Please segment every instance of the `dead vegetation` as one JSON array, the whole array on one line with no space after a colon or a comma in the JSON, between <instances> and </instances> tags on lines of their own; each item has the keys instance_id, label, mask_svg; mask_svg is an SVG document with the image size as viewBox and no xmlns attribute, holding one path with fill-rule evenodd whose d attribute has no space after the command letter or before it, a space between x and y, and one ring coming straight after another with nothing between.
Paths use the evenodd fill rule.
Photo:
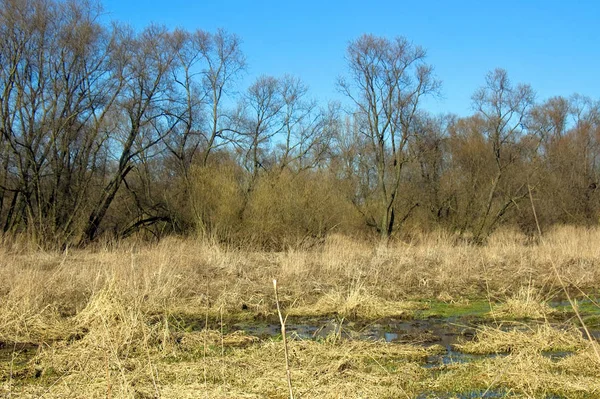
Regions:
<instances>
[{"instance_id":1,"label":"dead vegetation","mask_svg":"<svg viewBox=\"0 0 600 399\"><path fill-rule=\"evenodd\" d=\"M557 312L547 302L561 292L548 264L551 258L574 294L580 290L593 296L600 280L600 251L596 245L600 231L563 229L550 234L542 245L519 244L512 236L499 234L485 247L452 242L450 238L417 238L411 243L391 243L388 247L374 249L366 243L335 235L318 248L277 253L245 252L207 243L170 239L153 246L121 243L116 246L56 253L31 251L5 247L0 257L0 353L0 396L61 398L220 397L286 397L287 388L283 345L277 338L264 341L245 334L227 332L226 326L233 320L264 320L276 316L271 281L277 277L283 312L297 317L334 315L342 319L375 320L384 317L412 318L428 307L427 301L440 297L491 301L493 310L487 318L498 324L479 328L476 339L456 346L461 353L503 355L462 363L426 368L427 358L445 350L441 347L341 340L303 341L296 338L289 343L290 363L295 395L300 398L371 397L410 397L487 389L540 398L550 393L567 397L591 397L600 391L597 380L600 365L590 342L567 320L562 328L546 321ZM512 321L509 329L506 319L537 318L538 328ZM36 348L21 362L16 343ZM546 352L567 352L559 360L547 358Z\"/></svg>"},{"instance_id":2,"label":"dead vegetation","mask_svg":"<svg viewBox=\"0 0 600 399\"><path fill-rule=\"evenodd\" d=\"M558 329L547 324L542 324L534 328L528 326L524 324L515 328L508 328L509 326L495 328L486 326L481 327L478 331L476 340L455 346L462 352L474 354L488 354L507 353L530 352L572 352L586 348L590 345L589 341L584 340L579 330L574 328Z\"/></svg>"}]
</instances>

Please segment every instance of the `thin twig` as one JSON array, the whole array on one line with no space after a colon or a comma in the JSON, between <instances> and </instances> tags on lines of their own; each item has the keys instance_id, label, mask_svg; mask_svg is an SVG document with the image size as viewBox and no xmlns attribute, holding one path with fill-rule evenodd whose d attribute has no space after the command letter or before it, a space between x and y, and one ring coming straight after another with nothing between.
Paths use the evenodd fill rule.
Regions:
<instances>
[{"instance_id":1,"label":"thin twig","mask_svg":"<svg viewBox=\"0 0 600 399\"><path fill-rule=\"evenodd\" d=\"M150 349L148 343L148 336L146 330L142 329L144 337L144 341L143 342L146 353L151 377L154 389L155 389L155 398L160 398L161 396L159 387L157 383L158 372L153 366L150 354Z\"/></svg>"},{"instance_id":2,"label":"thin twig","mask_svg":"<svg viewBox=\"0 0 600 399\"><path fill-rule=\"evenodd\" d=\"M207 369L206 360L207 348L208 326L208 298L207 300L207 306L205 312L205 321L203 339L203 369L204 385L204 389L205 397L207 397L207 391L208 393L207 384Z\"/></svg>"},{"instance_id":3,"label":"thin twig","mask_svg":"<svg viewBox=\"0 0 600 399\"><path fill-rule=\"evenodd\" d=\"M12 396L13 376L13 369L15 356L17 345L17 339L15 339L12 352L11 354L10 371L8 388L9 390L8 397L11 398Z\"/></svg>"},{"instance_id":4,"label":"thin twig","mask_svg":"<svg viewBox=\"0 0 600 399\"><path fill-rule=\"evenodd\" d=\"M534 218L539 236L539 239L542 240L542 233L538 219L536 210L534 204L531 188L532 187L528 185L528 191L531 204Z\"/></svg>"},{"instance_id":5,"label":"thin twig","mask_svg":"<svg viewBox=\"0 0 600 399\"><path fill-rule=\"evenodd\" d=\"M221 377L223 382L225 382L225 375L224 354L224 337L223 316L223 305L221 305L219 309L220 315L220 333L221 355Z\"/></svg>"},{"instance_id":6,"label":"thin twig","mask_svg":"<svg viewBox=\"0 0 600 399\"><path fill-rule=\"evenodd\" d=\"M290 368L288 350L286 335L285 322L281 312L278 296L277 284L277 280L274 278L273 283L274 289L278 315L280 320L282 337L284 345L284 350L286 366L287 382L288 382L289 394L290 399L294 399Z\"/></svg>"},{"instance_id":7,"label":"thin twig","mask_svg":"<svg viewBox=\"0 0 600 399\"><path fill-rule=\"evenodd\" d=\"M107 399L111 399L112 395L112 388L111 384L110 373L108 357L108 352L105 352L105 367L106 371L107 391Z\"/></svg>"},{"instance_id":8,"label":"thin twig","mask_svg":"<svg viewBox=\"0 0 600 399\"><path fill-rule=\"evenodd\" d=\"M486 288L486 293L491 315L494 321L494 323L498 328L498 323L496 319L496 316L493 310L493 305L491 300L491 296L488 278L486 266L486 265L484 260L482 256L481 261L484 272L484 277Z\"/></svg>"}]
</instances>

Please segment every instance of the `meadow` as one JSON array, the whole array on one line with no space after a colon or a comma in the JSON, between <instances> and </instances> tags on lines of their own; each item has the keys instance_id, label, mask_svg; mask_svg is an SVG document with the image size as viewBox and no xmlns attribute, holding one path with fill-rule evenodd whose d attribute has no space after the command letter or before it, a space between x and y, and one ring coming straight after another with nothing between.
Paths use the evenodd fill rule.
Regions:
<instances>
[{"instance_id":1,"label":"meadow","mask_svg":"<svg viewBox=\"0 0 600 399\"><path fill-rule=\"evenodd\" d=\"M57 252L46 251L17 242L6 242L0 249L0 397L14 398L289 398L285 356L272 281L277 279L280 306L288 328L289 367L294 398L462 398L481 397L588 398L600 397L600 357L598 353L600 265L600 230L560 226L537 241L511 230L497 231L485 245L474 245L445 234L416 235L409 241L391 241L384 246L335 234L314 245L277 252L250 251L203 240L169 238L154 244L133 241L111 242Z\"/></svg>"}]
</instances>

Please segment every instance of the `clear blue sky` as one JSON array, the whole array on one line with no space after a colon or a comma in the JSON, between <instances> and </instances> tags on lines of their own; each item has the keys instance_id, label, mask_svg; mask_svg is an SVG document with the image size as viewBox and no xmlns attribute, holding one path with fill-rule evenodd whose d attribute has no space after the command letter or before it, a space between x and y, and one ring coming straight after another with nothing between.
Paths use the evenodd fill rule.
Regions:
<instances>
[{"instance_id":1,"label":"clear blue sky","mask_svg":"<svg viewBox=\"0 0 600 399\"><path fill-rule=\"evenodd\" d=\"M471 95L484 81L485 74L497 67L506 68L513 82L531 83L541 100L557 95L584 94L600 100L600 1L556 1L485 1L381 1L354 0L342 1L312 0L298 1L130 0L103 0L107 18L128 23L138 30L152 22L172 27L212 31L223 28L240 36L249 65L247 84L257 75L266 74L278 76L288 73L301 77L310 87L312 95L320 100L342 99L335 87L336 78L345 72L344 56L348 42L365 32L390 37L403 36L427 49L429 62L434 65L437 75L443 82L442 99L427 101L426 108L433 112L449 112L466 115L471 113Z\"/></svg>"}]
</instances>

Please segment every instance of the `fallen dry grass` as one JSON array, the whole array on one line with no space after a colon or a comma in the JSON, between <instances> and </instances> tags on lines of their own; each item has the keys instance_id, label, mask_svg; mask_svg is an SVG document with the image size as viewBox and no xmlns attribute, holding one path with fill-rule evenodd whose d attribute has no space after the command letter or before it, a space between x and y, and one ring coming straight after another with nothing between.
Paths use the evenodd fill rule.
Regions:
<instances>
[{"instance_id":1,"label":"fallen dry grass","mask_svg":"<svg viewBox=\"0 0 600 399\"><path fill-rule=\"evenodd\" d=\"M464 353L479 354L488 354L526 352L570 352L580 350L586 348L591 345L589 341L584 340L580 331L572 327L571 328L559 329L546 323L532 327L527 325L513 326L510 328L505 328L485 326L480 327L476 340L460 344L455 345L457 349Z\"/></svg>"},{"instance_id":2,"label":"fallen dry grass","mask_svg":"<svg viewBox=\"0 0 600 399\"><path fill-rule=\"evenodd\" d=\"M482 397L486 392L498 393L507 397L544 398L552 397L565 398L596 398L600 392L600 381L596 375L591 375L589 370L597 370L597 360L590 356L592 363L587 366L586 373L581 373L577 370L570 367L570 363L577 359L581 360L581 354L573 355L561 361L556 361L535 351L531 352L524 351L505 356L489 358L479 361L466 364L448 366L445 372L440 374L433 384L436 392L462 392L466 389L477 390Z\"/></svg>"},{"instance_id":3,"label":"fallen dry grass","mask_svg":"<svg viewBox=\"0 0 600 399\"><path fill-rule=\"evenodd\" d=\"M97 331L90 331L91 336L75 343L59 343L43 348L21 372L23 381L11 387L13 397L76 398L285 398L287 393L282 342L275 340L262 342L243 334L221 335L220 331L206 330L201 332L161 334L144 329L137 344L130 340L132 335L109 332L101 322ZM597 377L600 365L588 345L573 338L575 353L556 361L543 355L542 350L556 345L541 344L523 345L504 356L486 357L467 363L451 363L432 368L426 367L426 358L440 353L442 348L435 346L429 348L380 342L340 341L290 341L291 365L295 396L302 398L377 398L452 397L446 394L475 395L486 392L509 393L517 397L543 398L550 394L571 398L594 398L600 390L600 383ZM484 333L479 339L489 347L498 346L499 336ZM536 332L526 340L530 343L543 334L542 341L560 332ZM8 395L8 383L0 385L0 394ZM168 338L168 342L152 342L160 336ZM519 342L522 336L510 335L512 342ZM31 378L37 372L41 375Z\"/></svg>"},{"instance_id":4,"label":"fallen dry grass","mask_svg":"<svg viewBox=\"0 0 600 399\"><path fill-rule=\"evenodd\" d=\"M91 249L51 253L13 247L0 249L0 341L6 348L15 343L32 343L40 347L26 363L15 365L12 357L0 357L0 396L23 397L139 398L148 397L285 397L286 386L283 347L278 340L261 341L242 334L222 334L218 326L233 319L260 319L274 316L275 308L271 283L277 277L284 312L297 316L337 315L344 318L373 319L392 316L406 317L423 308L423 300L442 298L449 303L488 298L494 303L492 317L498 319L523 317L544 319L553 313L546 301L561 291L550 264L551 259L572 291L595 295L600 282L600 230L563 228L553 231L540 245L530 245L525 238L511 232L498 232L486 247L471 246L442 235L415 238L413 243L397 242L384 247L332 235L321 248L273 253L243 251L191 240L167 239L156 245L125 243ZM506 356L433 370L424 367L425 358L441 348L367 342L333 340L321 342L294 341L290 343L292 376L299 397L414 397L421 393L451 392L498 387L536 398L551 392L570 397L591 397L598 392L598 361L577 330L557 329L545 323L536 330L481 328L477 340L460 346L464 353L510 353ZM556 362L543 356L543 350L571 350L576 353ZM515 371L529 368L540 372L519 380ZM212 328L200 332L204 324Z\"/></svg>"}]
</instances>

